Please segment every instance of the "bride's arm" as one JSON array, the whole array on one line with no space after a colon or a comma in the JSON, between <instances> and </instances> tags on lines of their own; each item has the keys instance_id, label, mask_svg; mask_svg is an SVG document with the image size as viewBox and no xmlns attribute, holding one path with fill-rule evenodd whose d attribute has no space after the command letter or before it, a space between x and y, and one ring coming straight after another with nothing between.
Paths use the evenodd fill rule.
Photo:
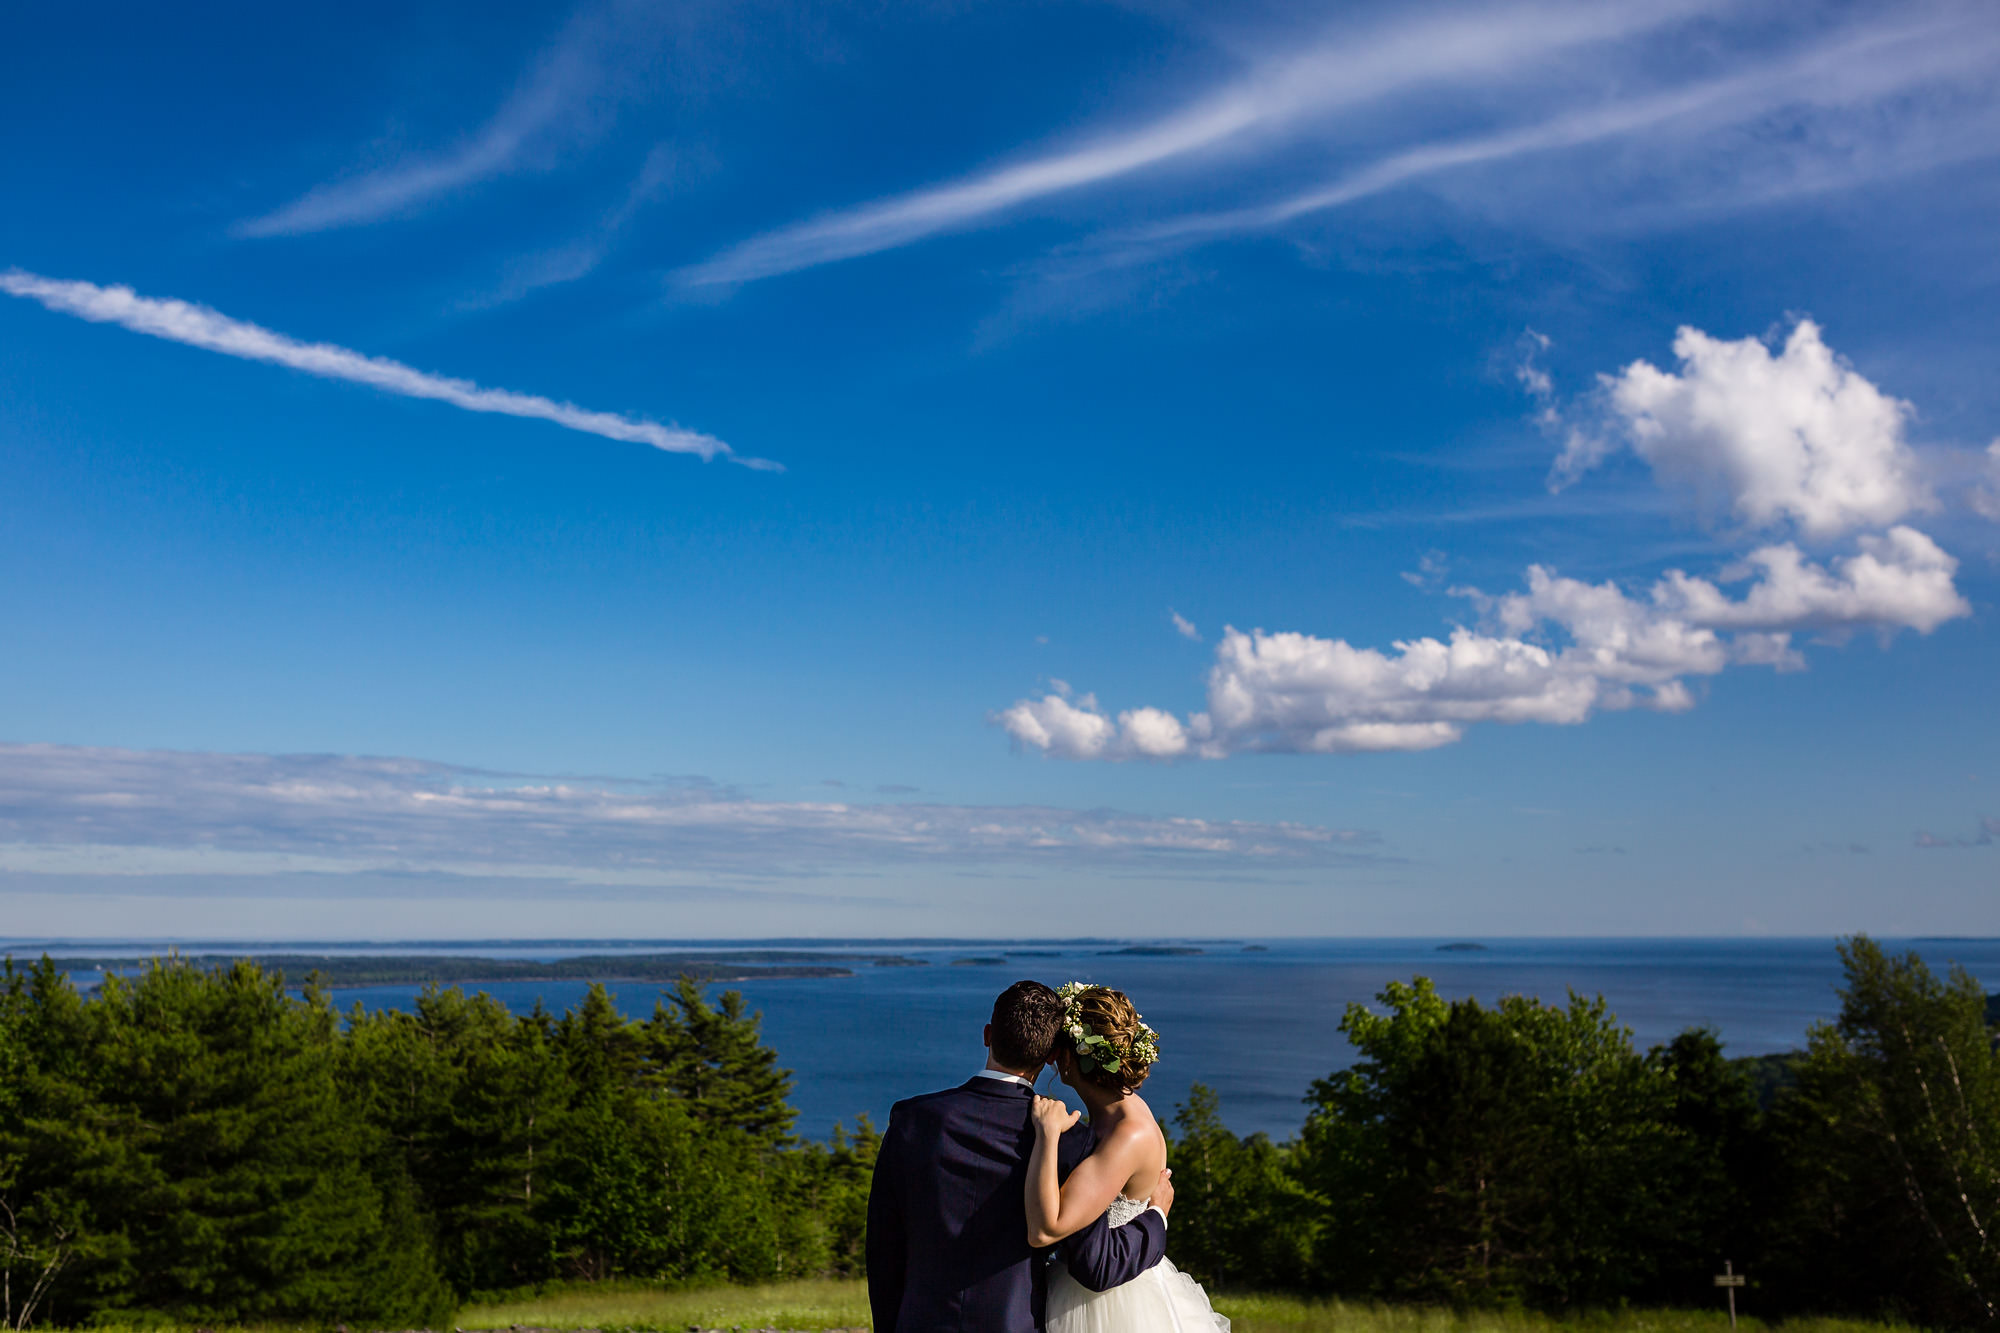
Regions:
<instances>
[{"instance_id":1,"label":"bride's arm","mask_svg":"<svg viewBox=\"0 0 2000 1333\"><path fill-rule=\"evenodd\" d=\"M1104 1214L1131 1173L1130 1164L1118 1165L1129 1153L1128 1136L1120 1133L1110 1143L1102 1143L1059 1184L1057 1178L1058 1143L1064 1130L1075 1123L1079 1115L1054 1099L1037 1097L1034 1115L1037 1136L1030 1156L1025 1195L1029 1245L1036 1248L1052 1245L1089 1225Z\"/></svg>"},{"instance_id":2,"label":"bride's arm","mask_svg":"<svg viewBox=\"0 0 2000 1333\"><path fill-rule=\"evenodd\" d=\"M1173 1189L1169 1172L1162 1170L1150 1193L1153 1206L1123 1226L1111 1227L1107 1215L1066 1239L1059 1253L1069 1274L1088 1290L1102 1292L1135 1279L1163 1258L1167 1226L1166 1215L1173 1203Z\"/></svg>"}]
</instances>

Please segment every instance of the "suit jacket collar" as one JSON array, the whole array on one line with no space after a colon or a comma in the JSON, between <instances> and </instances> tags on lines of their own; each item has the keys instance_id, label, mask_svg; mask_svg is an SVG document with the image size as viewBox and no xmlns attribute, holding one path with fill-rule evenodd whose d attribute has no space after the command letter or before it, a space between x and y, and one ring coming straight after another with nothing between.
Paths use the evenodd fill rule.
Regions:
<instances>
[{"instance_id":1,"label":"suit jacket collar","mask_svg":"<svg viewBox=\"0 0 2000 1333\"><path fill-rule=\"evenodd\" d=\"M1024 1099L1035 1095L1032 1087L1011 1081L975 1076L962 1085L962 1089L983 1095L1009 1099Z\"/></svg>"}]
</instances>

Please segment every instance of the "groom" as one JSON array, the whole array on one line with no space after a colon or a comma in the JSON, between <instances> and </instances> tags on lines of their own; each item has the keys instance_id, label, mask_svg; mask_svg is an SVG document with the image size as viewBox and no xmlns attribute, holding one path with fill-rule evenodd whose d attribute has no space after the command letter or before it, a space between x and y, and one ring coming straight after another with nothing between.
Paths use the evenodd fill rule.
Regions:
<instances>
[{"instance_id":1,"label":"groom","mask_svg":"<svg viewBox=\"0 0 2000 1333\"><path fill-rule=\"evenodd\" d=\"M1024 1197L1028 1156L1033 1145L1033 1081L1049 1060L1064 1014L1062 1000L1046 985L1023 980L999 995L983 1037L990 1055L984 1068L962 1086L897 1102L880 1146L868 1207L866 1260L874 1333L1030 1333L1043 1327L1046 1252L1028 1247ZM1063 1242L1058 1256L1078 1282L1100 1292L1131 1280L1161 1260L1173 1189L1164 1171L1152 1195L1154 1207L1123 1227L1111 1228L1103 1217ZM1078 1125L1061 1139L1058 1170L1064 1177L1094 1146L1088 1126Z\"/></svg>"}]
</instances>

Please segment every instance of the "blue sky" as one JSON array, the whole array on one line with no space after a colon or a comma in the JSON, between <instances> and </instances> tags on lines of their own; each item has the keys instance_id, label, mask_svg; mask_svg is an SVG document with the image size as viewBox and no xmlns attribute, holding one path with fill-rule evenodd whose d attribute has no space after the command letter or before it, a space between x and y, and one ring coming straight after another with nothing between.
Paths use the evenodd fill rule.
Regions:
<instances>
[{"instance_id":1,"label":"blue sky","mask_svg":"<svg viewBox=\"0 0 2000 1333\"><path fill-rule=\"evenodd\" d=\"M1801 6L1693 0L1653 6L707 5L205 7L195 19L138 6L44 7L0 53L0 570L0 909L14 934L175 936L1976 933L2000 930L2000 378L1993 374L2000 22L1980 3Z\"/></svg>"}]
</instances>

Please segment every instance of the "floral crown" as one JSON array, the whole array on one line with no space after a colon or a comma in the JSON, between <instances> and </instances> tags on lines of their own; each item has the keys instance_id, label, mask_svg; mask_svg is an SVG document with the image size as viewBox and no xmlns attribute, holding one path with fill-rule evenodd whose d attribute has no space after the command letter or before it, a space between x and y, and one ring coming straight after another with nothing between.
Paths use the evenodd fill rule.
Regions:
<instances>
[{"instance_id":1,"label":"floral crown","mask_svg":"<svg viewBox=\"0 0 2000 1333\"><path fill-rule=\"evenodd\" d=\"M1081 1067L1086 1073L1098 1069L1117 1074L1127 1063L1142 1069L1159 1061L1158 1033L1141 1020L1137 1032L1122 1053L1109 1037L1091 1030L1083 1021L1080 998L1085 992L1104 988L1091 983L1072 981L1058 988L1057 994L1064 1004L1064 1028L1073 1045Z\"/></svg>"}]
</instances>

